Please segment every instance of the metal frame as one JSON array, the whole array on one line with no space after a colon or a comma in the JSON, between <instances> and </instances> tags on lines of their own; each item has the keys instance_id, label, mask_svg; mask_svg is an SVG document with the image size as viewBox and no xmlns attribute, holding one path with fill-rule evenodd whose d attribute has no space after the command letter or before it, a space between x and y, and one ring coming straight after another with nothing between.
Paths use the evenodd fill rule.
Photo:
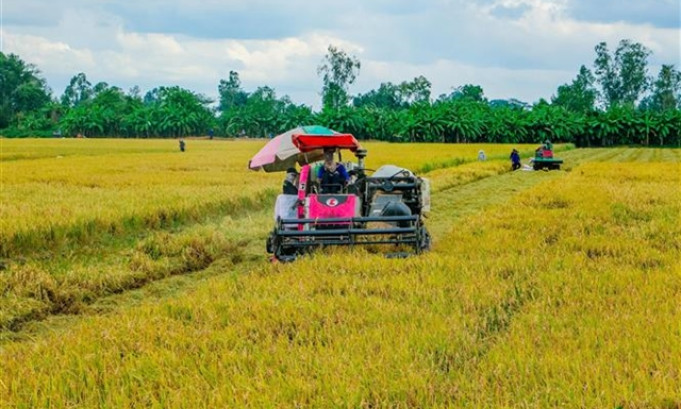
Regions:
<instances>
[{"instance_id":1,"label":"metal frame","mask_svg":"<svg viewBox=\"0 0 681 409\"><path fill-rule=\"evenodd\" d=\"M273 252L275 257L279 259L295 258L296 255L314 247L332 246L344 246L388 244L397 246L406 244L412 248L415 255L422 251L423 235L427 233L423 227L419 215L411 215L409 216L391 216L369 217L310 219L279 219L273 234ZM366 223L372 222L399 224L409 223L407 227L365 228ZM301 224L303 229L298 229Z\"/></svg>"}]
</instances>

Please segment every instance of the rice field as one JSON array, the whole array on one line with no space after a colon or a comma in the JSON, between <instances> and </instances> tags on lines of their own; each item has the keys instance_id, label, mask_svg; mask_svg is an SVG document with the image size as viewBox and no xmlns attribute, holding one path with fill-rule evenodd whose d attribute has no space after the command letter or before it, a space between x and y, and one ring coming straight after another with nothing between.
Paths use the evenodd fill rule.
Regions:
<instances>
[{"instance_id":1,"label":"rice field","mask_svg":"<svg viewBox=\"0 0 681 409\"><path fill-rule=\"evenodd\" d=\"M37 142L29 140L2 140L0 171L3 183L0 228L3 233L0 243L0 256L6 257L47 248L52 249L67 242L87 242L103 231L119 235L136 230L162 227L185 221L197 221L211 214L238 213L239 209L259 207L278 192L281 175L247 171L248 160L263 145L264 141L189 141L188 152L180 153L175 141L62 139L50 139ZM469 145L462 147L447 145L392 145L385 143L368 143L369 156L366 164L370 168L393 162L409 169L439 168L475 161L479 149L486 149L489 156L498 160L507 156L511 145Z\"/></svg>"},{"instance_id":2,"label":"rice field","mask_svg":"<svg viewBox=\"0 0 681 409\"><path fill-rule=\"evenodd\" d=\"M399 145L368 143L370 168L389 162L417 170L432 181L434 206L427 222L435 240L432 252L400 261L356 249L335 249L286 264L269 264L264 253L264 240L272 224L271 206L282 176L245 171L248 158L262 146L262 141L188 141L188 151L181 155L173 141L78 140L20 141L2 140L2 267L0 279L0 408L135 407L181 408L188 407L583 407L638 408L681 407L681 149L560 149L556 154L566 161L561 172L509 172L508 145ZM520 146L524 162L535 147ZM476 162L479 149L484 149L490 160Z\"/></svg>"}]
</instances>

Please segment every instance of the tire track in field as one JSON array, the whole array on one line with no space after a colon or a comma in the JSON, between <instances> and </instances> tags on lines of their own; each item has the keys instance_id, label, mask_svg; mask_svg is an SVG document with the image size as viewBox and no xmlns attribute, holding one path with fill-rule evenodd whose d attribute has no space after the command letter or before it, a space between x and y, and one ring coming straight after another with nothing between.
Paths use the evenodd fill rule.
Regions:
<instances>
[{"instance_id":1,"label":"tire track in field","mask_svg":"<svg viewBox=\"0 0 681 409\"><path fill-rule=\"evenodd\" d=\"M562 171L522 171L508 172L495 176L485 178L465 184L451 187L433 194L432 199L432 209L427 224L435 242L444 237L447 233L456 228L456 221L462 218L479 212L490 206L506 202L516 195L540 183L551 182L566 176L569 172ZM564 169L571 169L585 162L600 161L608 161L619 155L623 154L623 150L606 150L594 149L589 151L579 150L573 150L565 152L560 156L564 161Z\"/></svg>"},{"instance_id":2,"label":"tire track in field","mask_svg":"<svg viewBox=\"0 0 681 409\"><path fill-rule=\"evenodd\" d=\"M458 223L468 217L481 212L493 206L500 205L509 201L515 196L540 183L555 183L560 179L567 176L567 171L517 171L506 173L442 191L432 197L432 210L427 224L433 238L433 252L443 252L437 243L443 242L456 228ZM514 283L502 297L499 303L482 307L475 312L479 318L480 326L471 334L473 341L470 347L460 351L442 350L434 350L433 355L437 358L438 366L444 373L459 370L460 366L483 357L495 343L498 335L504 333L510 326L516 314L520 313L526 304L534 298L534 292L529 282L517 276L517 272L511 269L511 273L501 279L501 284ZM574 154L567 153L563 158L567 161L571 161ZM588 157L603 155L598 152L593 152Z\"/></svg>"},{"instance_id":3,"label":"tire track in field","mask_svg":"<svg viewBox=\"0 0 681 409\"><path fill-rule=\"evenodd\" d=\"M439 192L433 196L433 209L428 225L433 237L435 252L442 252L436 243L445 239L456 227L457 221L493 206L507 202L513 197L540 183L559 183L560 179L569 175L567 171L531 172L516 171L488 178ZM463 365L476 365L499 340L501 335L509 329L516 315L522 313L526 306L538 297L537 290L529 274L511 269L500 280L500 287L508 288L498 303L480 307L478 311L480 325L472 335L475 343L470 348L460 351L441 350L437 349L433 352L439 367L445 372L459 369ZM645 149L616 148L618 149L592 149L567 152L562 156L565 160L565 169L572 169L588 162L611 162L646 161L659 155L664 155L674 162L674 156Z\"/></svg>"},{"instance_id":4,"label":"tire track in field","mask_svg":"<svg viewBox=\"0 0 681 409\"><path fill-rule=\"evenodd\" d=\"M11 264L0 278L0 287L6 292L0 296L0 306L4 310L0 316L0 340L20 331L28 324L39 322L51 317L62 315L79 315L93 310L92 306L104 299L119 296L148 286L154 283L172 282L174 277L183 276L190 277L211 268L215 264L231 269L245 263L261 262L264 258L264 238L271 227L270 212L274 202L273 197L264 197L262 202L248 210L220 216L213 215L200 222L183 224L173 229L152 230L136 236L122 236L80 247L45 258L33 258L24 263Z\"/></svg>"}]
</instances>

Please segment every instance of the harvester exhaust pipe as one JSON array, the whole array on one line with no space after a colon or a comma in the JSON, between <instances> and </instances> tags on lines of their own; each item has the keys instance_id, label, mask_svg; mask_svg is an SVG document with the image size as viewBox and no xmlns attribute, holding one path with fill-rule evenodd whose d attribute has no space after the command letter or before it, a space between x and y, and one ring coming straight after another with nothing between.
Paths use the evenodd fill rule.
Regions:
<instances>
[{"instance_id":1,"label":"harvester exhaust pipe","mask_svg":"<svg viewBox=\"0 0 681 409\"><path fill-rule=\"evenodd\" d=\"M364 148L360 148L356 150L355 154L358 160L358 168L363 170L365 169L365 165L364 161L366 156L367 156L368 151Z\"/></svg>"}]
</instances>

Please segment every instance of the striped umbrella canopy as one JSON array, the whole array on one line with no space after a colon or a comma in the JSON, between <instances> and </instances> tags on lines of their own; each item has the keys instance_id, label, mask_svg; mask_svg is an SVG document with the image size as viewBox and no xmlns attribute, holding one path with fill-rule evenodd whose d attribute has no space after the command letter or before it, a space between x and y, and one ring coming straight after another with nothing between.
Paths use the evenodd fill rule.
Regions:
<instances>
[{"instance_id":1,"label":"striped umbrella canopy","mask_svg":"<svg viewBox=\"0 0 681 409\"><path fill-rule=\"evenodd\" d=\"M319 160L323 158L323 149L318 149L307 152L301 152L299 148L294 145L293 138L294 135L310 135L329 136L340 135L339 133L323 126L315 125L302 126L292 129L273 138L257 153L253 156L249 162L249 169L254 170L263 170L266 172L272 172L283 171L298 164L301 165L308 164Z\"/></svg>"}]
</instances>

